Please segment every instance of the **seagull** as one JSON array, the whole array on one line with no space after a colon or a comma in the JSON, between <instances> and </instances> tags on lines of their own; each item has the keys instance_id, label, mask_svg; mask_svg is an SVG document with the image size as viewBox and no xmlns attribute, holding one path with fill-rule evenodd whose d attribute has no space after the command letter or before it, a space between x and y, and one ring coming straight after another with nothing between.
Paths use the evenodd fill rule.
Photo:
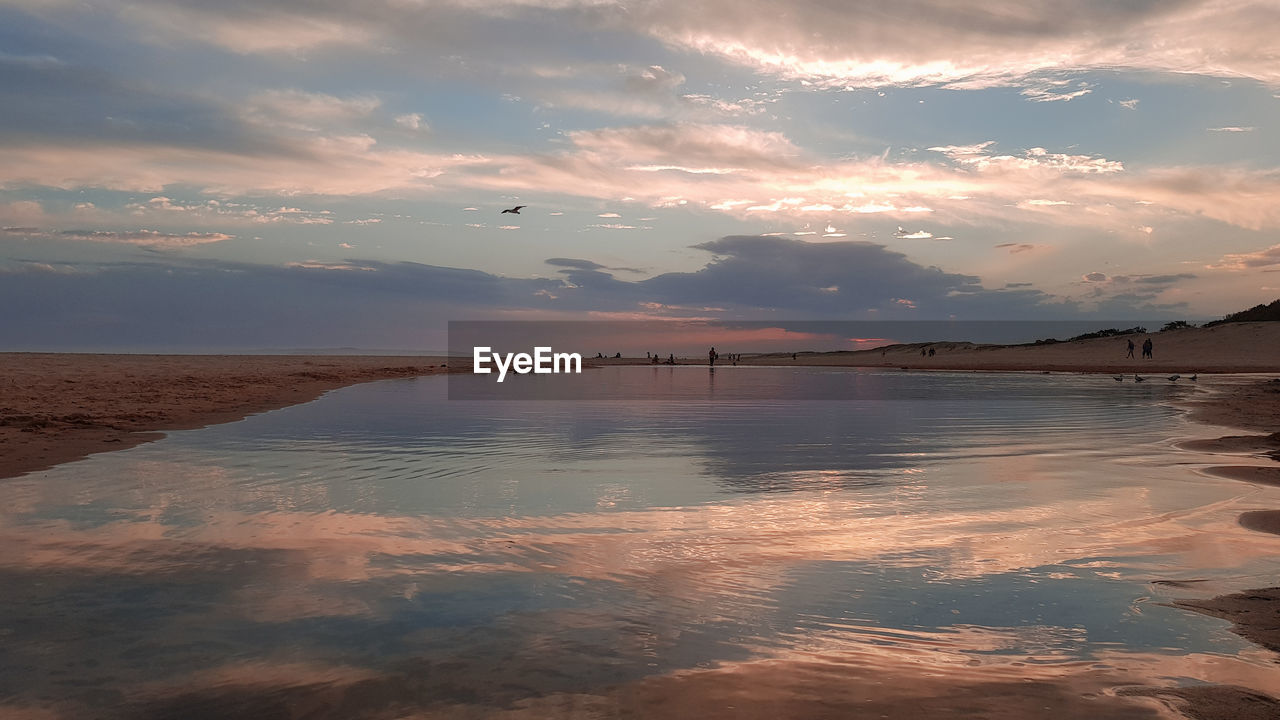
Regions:
<instances>
[{"instance_id":1,"label":"seagull","mask_svg":"<svg viewBox=\"0 0 1280 720\"><path fill-rule=\"evenodd\" d=\"M1135 373L1135 382L1144 382L1146 379L1141 377Z\"/></svg>"},{"instance_id":2,"label":"seagull","mask_svg":"<svg viewBox=\"0 0 1280 720\"><path fill-rule=\"evenodd\" d=\"M1192 382L1196 382L1197 380L1197 376L1198 375L1194 374L1189 378Z\"/></svg>"},{"instance_id":3,"label":"seagull","mask_svg":"<svg viewBox=\"0 0 1280 720\"><path fill-rule=\"evenodd\" d=\"M1124 378L1122 375L1118 375L1120 376L1113 376L1113 379L1117 382L1122 382Z\"/></svg>"},{"instance_id":4,"label":"seagull","mask_svg":"<svg viewBox=\"0 0 1280 720\"><path fill-rule=\"evenodd\" d=\"M520 210L526 207L526 205L520 205L513 208L507 209L502 210L500 214L512 213L513 214L520 214Z\"/></svg>"},{"instance_id":5,"label":"seagull","mask_svg":"<svg viewBox=\"0 0 1280 720\"><path fill-rule=\"evenodd\" d=\"M1178 373L1168 377L1169 381L1174 382L1175 382L1181 377Z\"/></svg>"}]
</instances>

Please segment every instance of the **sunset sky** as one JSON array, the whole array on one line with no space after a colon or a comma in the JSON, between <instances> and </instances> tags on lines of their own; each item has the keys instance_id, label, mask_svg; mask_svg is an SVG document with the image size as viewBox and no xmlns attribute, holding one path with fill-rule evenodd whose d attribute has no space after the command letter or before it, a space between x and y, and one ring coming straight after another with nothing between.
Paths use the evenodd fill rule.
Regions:
<instances>
[{"instance_id":1,"label":"sunset sky","mask_svg":"<svg viewBox=\"0 0 1280 720\"><path fill-rule=\"evenodd\" d=\"M1280 3L1219 1L943 2L500 0L276 0L178 1L0 0L0 255L1 349L96 347L437 347L446 320L483 318L988 319L1212 318L1280 296Z\"/></svg>"}]
</instances>

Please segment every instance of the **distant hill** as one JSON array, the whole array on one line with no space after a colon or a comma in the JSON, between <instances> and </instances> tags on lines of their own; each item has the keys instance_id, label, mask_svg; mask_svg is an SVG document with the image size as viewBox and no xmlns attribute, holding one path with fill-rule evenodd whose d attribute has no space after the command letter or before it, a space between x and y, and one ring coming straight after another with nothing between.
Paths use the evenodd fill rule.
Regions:
<instances>
[{"instance_id":1,"label":"distant hill","mask_svg":"<svg viewBox=\"0 0 1280 720\"><path fill-rule=\"evenodd\" d=\"M1280 321L1280 298L1268 304L1261 304L1246 310L1226 315L1223 319L1206 323L1202 327L1210 327L1227 323L1267 321Z\"/></svg>"}]
</instances>

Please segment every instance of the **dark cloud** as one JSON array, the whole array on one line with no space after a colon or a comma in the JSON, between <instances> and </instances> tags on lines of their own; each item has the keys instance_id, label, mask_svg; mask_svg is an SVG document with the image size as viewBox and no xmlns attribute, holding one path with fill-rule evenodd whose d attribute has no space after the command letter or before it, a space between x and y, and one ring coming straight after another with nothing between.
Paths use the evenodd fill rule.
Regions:
<instances>
[{"instance_id":1,"label":"dark cloud","mask_svg":"<svg viewBox=\"0 0 1280 720\"><path fill-rule=\"evenodd\" d=\"M569 268L581 270L598 270L605 269L605 266L589 260L568 258L548 258L544 262L549 265Z\"/></svg>"},{"instance_id":2,"label":"dark cloud","mask_svg":"<svg viewBox=\"0 0 1280 720\"><path fill-rule=\"evenodd\" d=\"M9 349L44 347L53 349L102 348L248 348L338 346L385 347L431 347L428 337L448 319L471 317L472 308L547 307L550 300L537 292L561 286L558 280L504 278L477 271L415 264L356 261L340 266L305 264L283 267L200 261L184 263L123 263L76 267L23 263L0 273L0 301L16 319L0 328L0 346Z\"/></svg>"},{"instance_id":3,"label":"dark cloud","mask_svg":"<svg viewBox=\"0 0 1280 720\"><path fill-rule=\"evenodd\" d=\"M1183 279L1194 279L1198 275L1191 273L1178 273L1180 274L1139 276L1133 278L1133 282L1145 284L1168 284L1176 282Z\"/></svg>"},{"instance_id":4,"label":"dark cloud","mask_svg":"<svg viewBox=\"0 0 1280 720\"><path fill-rule=\"evenodd\" d=\"M544 261L546 264L558 267L568 268L572 270L583 270L587 271L602 270L608 270L622 272L637 273L644 273L642 269L627 267L608 267L592 261L583 259L567 258L549 258ZM569 272L566 269L559 272Z\"/></svg>"},{"instance_id":5,"label":"dark cloud","mask_svg":"<svg viewBox=\"0 0 1280 720\"><path fill-rule=\"evenodd\" d=\"M562 269L559 278L509 278L475 270L353 259L340 263L307 262L282 267L198 260L140 263L60 265L26 262L0 266L0 301L11 319L0 328L0 346L7 349L332 347L439 348L444 321L504 316L510 310L543 312L548 317L582 317L583 311L664 313L669 316L712 316L729 320L944 320L1081 319L1089 316L1023 283L1000 290L985 289L976 277L919 265L902 254L870 242L810 243L776 237L733 236L695 246L714 255L705 266L694 272L669 273L633 282L619 280L594 261L554 257L547 262ZM1150 295L1133 295L1128 307L1124 297L1109 299L1107 313L1112 317L1150 316Z\"/></svg>"},{"instance_id":6,"label":"dark cloud","mask_svg":"<svg viewBox=\"0 0 1280 720\"><path fill-rule=\"evenodd\" d=\"M870 311L895 316L944 317L957 312L968 314L1007 313L1010 305L1033 306L1049 298L1037 290L1006 291L985 289L976 276L949 273L912 262L906 256L875 243L856 241L813 243L777 237L733 236L694 246L717 255L713 261L697 272L664 274L638 283L656 299L673 304L728 306L754 309L758 312L804 314L823 317L854 317Z\"/></svg>"},{"instance_id":7,"label":"dark cloud","mask_svg":"<svg viewBox=\"0 0 1280 720\"><path fill-rule=\"evenodd\" d=\"M270 137L242 121L235 107L186 94L179 90L162 91L123 79L102 68L70 64L50 58L40 61L0 53L0 104L6 111L0 114L0 143L48 141L111 143L123 145L162 145L250 154L293 155L300 152L279 138Z\"/></svg>"},{"instance_id":8,"label":"dark cloud","mask_svg":"<svg viewBox=\"0 0 1280 720\"><path fill-rule=\"evenodd\" d=\"M1035 249L1035 245L1023 243L1002 243L994 246L995 248L1004 249L1008 249L1010 253L1016 253L1028 251Z\"/></svg>"}]
</instances>

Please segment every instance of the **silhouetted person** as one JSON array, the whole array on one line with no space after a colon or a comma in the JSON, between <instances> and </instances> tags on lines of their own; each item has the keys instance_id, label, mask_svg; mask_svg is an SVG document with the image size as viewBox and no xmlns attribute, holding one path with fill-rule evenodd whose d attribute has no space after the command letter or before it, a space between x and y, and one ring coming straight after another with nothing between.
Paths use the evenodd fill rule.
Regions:
<instances>
[{"instance_id":1,"label":"silhouetted person","mask_svg":"<svg viewBox=\"0 0 1280 720\"><path fill-rule=\"evenodd\" d=\"M1147 338L1144 342L1142 348L1143 357L1149 359L1153 359L1153 344L1151 339Z\"/></svg>"},{"instance_id":2,"label":"silhouetted person","mask_svg":"<svg viewBox=\"0 0 1280 720\"><path fill-rule=\"evenodd\" d=\"M930 348L928 352L928 356L930 357L934 357L936 352L936 349L932 348Z\"/></svg>"},{"instance_id":3,"label":"silhouetted person","mask_svg":"<svg viewBox=\"0 0 1280 720\"><path fill-rule=\"evenodd\" d=\"M667 360L667 364L671 365L675 365L676 363L674 359L674 355L672 353Z\"/></svg>"},{"instance_id":4,"label":"silhouetted person","mask_svg":"<svg viewBox=\"0 0 1280 720\"><path fill-rule=\"evenodd\" d=\"M709 362L709 366L713 367L718 355L714 347L711 347L708 354Z\"/></svg>"},{"instance_id":5,"label":"silhouetted person","mask_svg":"<svg viewBox=\"0 0 1280 720\"><path fill-rule=\"evenodd\" d=\"M797 353L793 353L792 355L793 361L797 359Z\"/></svg>"},{"instance_id":6,"label":"silhouetted person","mask_svg":"<svg viewBox=\"0 0 1280 720\"><path fill-rule=\"evenodd\" d=\"M622 356L620 352L616 352L614 358L616 359L620 359Z\"/></svg>"},{"instance_id":7,"label":"silhouetted person","mask_svg":"<svg viewBox=\"0 0 1280 720\"><path fill-rule=\"evenodd\" d=\"M1127 353L1126 358L1134 358L1135 345L1132 339L1128 339Z\"/></svg>"},{"instance_id":8,"label":"silhouetted person","mask_svg":"<svg viewBox=\"0 0 1280 720\"><path fill-rule=\"evenodd\" d=\"M923 348L923 346L921 350L921 355L924 356L928 355L927 354L927 348Z\"/></svg>"}]
</instances>

